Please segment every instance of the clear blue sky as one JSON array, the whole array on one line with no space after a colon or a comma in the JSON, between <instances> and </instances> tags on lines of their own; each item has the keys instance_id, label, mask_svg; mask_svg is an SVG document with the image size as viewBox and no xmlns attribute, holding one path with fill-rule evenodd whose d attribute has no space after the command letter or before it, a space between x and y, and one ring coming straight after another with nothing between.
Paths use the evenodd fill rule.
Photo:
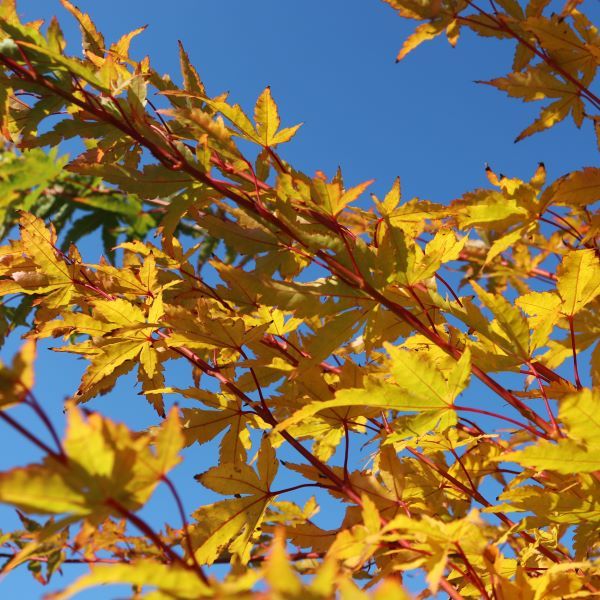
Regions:
<instances>
[{"instance_id":1,"label":"clear blue sky","mask_svg":"<svg viewBox=\"0 0 600 600\"><path fill-rule=\"evenodd\" d=\"M506 74L512 61L513 44L480 39L465 31L456 49L451 49L443 38L423 46L398 65L393 59L413 24L399 18L380 0L305 0L301 2L274 0L77 0L78 7L90 13L109 42L144 23L150 27L132 43L135 57L150 54L154 68L179 80L177 40L181 39L212 95L228 90L230 98L250 110L261 90L270 84L285 126L305 122L294 141L283 149L284 158L310 174L319 169L330 175L340 165L350 185L375 177L374 192L385 193L397 175L401 176L404 198L418 197L444 202L487 182L484 172L485 162L506 175L528 178L540 160L546 163L550 179L598 160L591 128L578 132L570 122L515 145L512 140L536 116L540 106L509 99L495 89L472 82ZM75 390L84 365L64 355L42 351L36 392L57 423L62 425L61 402ZM131 378L89 406L140 428L156 421L145 401L130 390ZM58 0L19 0L20 13L28 19L59 17L67 35L69 52L80 53L79 31ZM189 511L207 499L204 490L189 477L207 467L211 455L195 448L188 452L189 460L175 475ZM5 428L0 428L0 469L4 469L36 459L36 452ZM22 567L0 583L1 597L41 598L44 592ZM179 525L169 497L159 492L149 513L154 521L161 514L172 514L171 524ZM118 596L116 588L81 594L81 599L102 600ZM0 528L10 528L15 521L12 511L0 506ZM2 350L3 360L8 361L17 345L14 341ZM89 248L86 260L97 260L99 249ZM65 566L65 581L77 573L77 568ZM598 4L587 0L584 5L598 16ZM324 509L323 525L334 514ZM198 456L203 456L206 464L198 464ZM49 587L56 590L58 579Z\"/></svg>"}]
</instances>

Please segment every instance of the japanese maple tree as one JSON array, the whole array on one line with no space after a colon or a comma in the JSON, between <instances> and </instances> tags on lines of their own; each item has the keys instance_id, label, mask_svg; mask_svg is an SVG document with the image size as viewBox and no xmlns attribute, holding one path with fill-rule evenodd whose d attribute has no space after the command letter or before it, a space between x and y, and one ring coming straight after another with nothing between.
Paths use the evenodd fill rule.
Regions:
<instances>
[{"instance_id":1,"label":"japanese maple tree","mask_svg":"<svg viewBox=\"0 0 600 600\"><path fill-rule=\"evenodd\" d=\"M23 528L1 534L5 572L25 564L43 584L67 563L88 563L91 571L52 597L68 599L87 587L110 583L130 584L133 597L158 598L410 598L402 583L406 572L422 573L420 597L523 599L599 597L600 445L599 228L600 168L588 165L548 183L542 163L527 182L488 171L489 187L470 191L448 204L402 199L399 179L383 198L364 199L371 181L346 184L343 174L307 176L281 157L280 146L291 142L299 126L284 126L269 87L258 98L251 115L224 94L211 98L181 44L182 87L128 54L137 29L109 44L86 13L61 0L82 28L83 57L68 55L58 21L21 23L14 0L0 1L0 190L0 283L2 336L23 335L21 350L0 369L0 420L43 453L42 461L0 473L0 500L18 509ZM543 102L540 115L517 139L541 132L569 116L577 127L600 127L600 100L591 89L600 59L600 33L574 0L552 14L547 1L386 0L402 17L422 21L400 49L399 60L421 43L443 33L456 45L462 28L517 44L512 73L487 82L517 99ZM38 341L52 338L55 349L84 358L88 367L65 404L66 431L61 437L33 390ZM110 399L104 412L87 410L85 402L110 391L130 371L156 414L156 426L138 432L110 419ZM169 474L187 447L199 453L214 449L213 466L195 476L213 494L189 515ZM172 494L172 511L158 527L139 514L160 485ZM99 231L107 256L93 265L77 249L78 240ZM314 520L325 497L339 506L339 521L326 530ZM83 151L72 160L61 157L56 147L65 140L80 140ZM13 416L16 405L29 407L48 434ZM170 360L187 366L187 381L165 375ZM474 385L481 391L475 401L467 392Z\"/></svg>"}]
</instances>

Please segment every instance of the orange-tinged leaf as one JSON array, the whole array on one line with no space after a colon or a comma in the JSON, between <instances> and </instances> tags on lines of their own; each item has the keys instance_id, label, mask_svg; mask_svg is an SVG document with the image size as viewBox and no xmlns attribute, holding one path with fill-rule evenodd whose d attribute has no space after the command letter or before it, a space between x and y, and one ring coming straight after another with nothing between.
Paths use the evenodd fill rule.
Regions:
<instances>
[{"instance_id":1,"label":"orange-tinged leaf","mask_svg":"<svg viewBox=\"0 0 600 600\"><path fill-rule=\"evenodd\" d=\"M203 97L205 94L205 88L196 70L191 63L188 55L185 50L181 41L179 41L179 52L181 68L185 90Z\"/></svg>"},{"instance_id":2,"label":"orange-tinged leaf","mask_svg":"<svg viewBox=\"0 0 600 600\"><path fill-rule=\"evenodd\" d=\"M68 0L61 0L62 5L79 21L82 34L83 51L89 51L99 57L104 55L105 42L103 36L99 33L88 14L84 13L80 10Z\"/></svg>"},{"instance_id":3,"label":"orange-tinged leaf","mask_svg":"<svg viewBox=\"0 0 600 600\"><path fill-rule=\"evenodd\" d=\"M548 18L541 16L536 17L528 17L522 24L523 29L532 33L538 38L540 44L545 48L551 51L562 50L566 50L572 53L578 53L583 55L587 55L586 43L578 37L566 20L553 18Z\"/></svg>"},{"instance_id":4,"label":"orange-tinged leaf","mask_svg":"<svg viewBox=\"0 0 600 600\"><path fill-rule=\"evenodd\" d=\"M504 91L511 96L528 102L548 98L562 98L561 102L566 100L567 95L570 102L577 94L577 90L569 83L565 83L558 79L552 74L540 67L530 67L524 71L511 73L505 77L493 79L487 83Z\"/></svg>"},{"instance_id":5,"label":"orange-tinged leaf","mask_svg":"<svg viewBox=\"0 0 600 600\"><path fill-rule=\"evenodd\" d=\"M33 388L35 376L34 373L34 362L36 355L36 344L34 339L28 339L22 346L19 352L14 356L11 367L7 367L0 362L0 410L5 409L15 404L21 403L27 396Z\"/></svg>"},{"instance_id":6,"label":"orange-tinged leaf","mask_svg":"<svg viewBox=\"0 0 600 600\"><path fill-rule=\"evenodd\" d=\"M448 21L444 19L436 23L423 23L417 26L415 30L405 41L396 58L397 63L398 62L405 58L410 52L426 41L432 40L443 32L448 25Z\"/></svg>"},{"instance_id":7,"label":"orange-tinged leaf","mask_svg":"<svg viewBox=\"0 0 600 600\"><path fill-rule=\"evenodd\" d=\"M131 42L134 38L145 30L148 26L144 26L135 29L128 33L122 36L116 43L111 46L110 51L112 54L113 52L119 57L125 59L129 59L129 50Z\"/></svg>"},{"instance_id":8,"label":"orange-tinged leaf","mask_svg":"<svg viewBox=\"0 0 600 600\"><path fill-rule=\"evenodd\" d=\"M550 204L554 204L578 207L583 207L587 205L591 205L600 199L600 168L596 167L586 167L584 169L570 173L560 178L551 184L543 193L540 199L541 205L545 207Z\"/></svg>"},{"instance_id":9,"label":"orange-tinged leaf","mask_svg":"<svg viewBox=\"0 0 600 600\"><path fill-rule=\"evenodd\" d=\"M0 294L19 293L29 294L44 293L50 294L46 301L49 308L57 308L69 304L76 290L73 280L76 278L77 267L68 265L64 259L58 256L56 246L56 235L53 228L48 229L42 220L29 213L22 212L19 221L22 239L20 250L27 259L22 266L24 270L12 269L5 273L12 278L0 280Z\"/></svg>"},{"instance_id":10,"label":"orange-tinged leaf","mask_svg":"<svg viewBox=\"0 0 600 600\"><path fill-rule=\"evenodd\" d=\"M534 122L520 133L515 140L515 143L529 136L542 131L551 127L563 120L568 116L569 112L576 109L581 102L579 98L573 96L562 98L541 109L540 116Z\"/></svg>"}]
</instances>

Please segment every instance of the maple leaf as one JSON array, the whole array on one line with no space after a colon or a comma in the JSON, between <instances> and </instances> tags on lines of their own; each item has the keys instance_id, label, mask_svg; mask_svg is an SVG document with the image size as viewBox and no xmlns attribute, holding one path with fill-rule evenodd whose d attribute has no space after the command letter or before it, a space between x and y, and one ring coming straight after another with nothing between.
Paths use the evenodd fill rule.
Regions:
<instances>
[{"instance_id":1,"label":"maple leaf","mask_svg":"<svg viewBox=\"0 0 600 600\"><path fill-rule=\"evenodd\" d=\"M162 363L165 359L166 349L161 339L152 337L155 331L161 327L160 320L164 313L162 293L153 298L146 317L139 306L120 298L114 298L109 300L97 299L91 300L92 315L73 313L60 320L54 321L41 328L38 332L38 336L61 334L65 332L83 334L90 336L102 336L94 346L87 341L67 346L60 350L82 355L90 360L90 364L83 376L75 398L78 402L84 402L96 395L112 388L116 377L131 370L138 361L138 376L143 385L152 389L162 388L164 383L161 375ZM165 414L161 396L154 394L147 394L159 414Z\"/></svg>"},{"instance_id":2,"label":"maple leaf","mask_svg":"<svg viewBox=\"0 0 600 600\"><path fill-rule=\"evenodd\" d=\"M427 571L427 578L432 590L436 592L452 548L455 543L460 543L462 550L467 557L479 557L488 542L482 528L481 518L476 510L463 519L459 519L447 524L429 517L425 516L419 521L410 518L404 515L398 515L385 526L383 532L401 529L410 538L419 540L425 538L431 540L433 552L428 556L421 559Z\"/></svg>"},{"instance_id":3,"label":"maple leaf","mask_svg":"<svg viewBox=\"0 0 600 600\"><path fill-rule=\"evenodd\" d=\"M295 134L301 125L296 126L279 130L280 123L280 119L277 106L272 98L271 94L270 87L266 87L257 100L254 112L254 117L256 124L256 133L263 146L268 147L289 141Z\"/></svg>"},{"instance_id":4,"label":"maple leaf","mask_svg":"<svg viewBox=\"0 0 600 600\"><path fill-rule=\"evenodd\" d=\"M368 382L366 388L345 389L338 391L333 399L309 403L276 426L275 431L280 431L302 422L317 414L340 407L360 406L369 409L377 409L372 414L377 414L381 409L408 412L417 412L430 413L434 424L447 412L452 413L452 402L467 385L470 373L470 355L465 353L447 380L429 364L413 353L395 348L388 344L386 347L393 360L392 372L395 376L397 385ZM340 418L334 411L332 416Z\"/></svg>"},{"instance_id":5,"label":"maple leaf","mask_svg":"<svg viewBox=\"0 0 600 600\"><path fill-rule=\"evenodd\" d=\"M110 584L129 584L133 586L148 586L156 588L157 592L166 597L174 597L189 600L213 595L210 588L198 578L196 574L180 566L166 565L158 561L147 559L143 559L130 564L100 565L94 565L90 573L82 576L61 592L55 593L48 597L54 600L66 600L91 587Z\"/></svg>"},{"instance_id":6,"label":"maple leaf","mask_svg":"<svg viewBox=\"0 0 600 600\"><path fill-rule=\"evenodd\" d=\"M42 220L28 213L23 212L20 219L21 241L13 244L1 272L6 277L0 281L0 295L23 293L24 294L47 294L47 307L54 309L69 305L74 296L78 291L76 284L80 277L81 267L75 263L69 263L56 249L56 234L52 228L48 229Z\"/></svg>"},{"instance_id":7,"label":"maple leaf","mask_svg":"<svg viewBox=\"0 0 600 600\"><path fill-rule=\"evenodd\" d=\"M0 474L0 501L9 503L25 511L40 514L62 514L80 519L86 517L99 522L111 514L115 514L114 502L129 510L136 510L145 504L160 481L163 474L174 465L173 450L179 452L176 445L170 448L162 440L166 434L161 434L158 445L158 456L151 451L151 436L133 433L123 425L119 425L94 413L85 420L77 408L71 408L67 414L67 429L63 444L65 461L49 455L42 463L12 470ZM177 422L172 416L168 428L175 427Z\"/></svg>"},{"instance_id":8,"label":"maple leaf","mask_svg":"<svg viewBox=\"0 0 600 600\"><path fill-rule=\"evenodd\" d=\"M22 402L31 392L33 388L35 376L34 371L34 362L36 355L36 346L34 340L28 340L22 347L13 359L11 367L7 367L0 362L0 410L4 410L9 407Z\"/></svg>"},{"instance_id":9,"label":"maple leaf","mask_svg":"<svg viewBox=\"0 0 600 600\"><path fill-rule=\"evenodd\" d=\"M226 548L244 564L248 562L253 540L274 495L270 489L278 468L278 461L268 438L263 437L257 461L258 473L244 463L224 463L196 476L196 479L208 488L222 494L232 495L236 494L241 497L224 500L202 507L193 514L197 522L192 531L192 537L196 559L202 564L212 564Z\"/></svg>"},{"instance_id":10,"label":"maple leaf","mask_svg":"<svg viewBox=\"0 0 600 600\"><path fill-rule=\"evenodd\" d=\"M566 474L574 472L580 472L584 473L596 471L600 468L599 452L600 448L600 430L597 417L600 409L600 395L597 390L585 389L577 393L566 396L559 405L559 417L566 424L569 435L564 439L559 439L557 443L543 440L522 450L507 453L497 459L514 461L525 466L541 470L546 469Z\"/></svg>"},{"instance_id":11,"label":"maple leaf","mask_svg":"<svg viewBox=\"0 0 600 600\"><path fill-rule=\"evenodd\" d=\"M279 130L280 120L277 106L272 98L270 88L266 87L258 98L254 109L255 127L239 105L230 105L224 101L212 101L207 99L207 103L223 114L238 130L237 134L265 147L269 147L289 141L296 133L301 124L292 127Z\"/></svg>"},{"instance_id":12,"label":"maple leaf","mask_svg":"<svg viewBox=\"0 0 600 600\"><path fill-rule=\"evenodd\" d=\"M558 275L557 290L563 302L562 306L564 314L571 317L577 313L600 293L600 263L593 249L572 252L568 253L561 264Z\"/></svg>"},{"instance_id":13,"label":"maple leaf","mask_svg":"<svg viewBox=\"0 0 600 600\"><path fill-rule=\"evenodd\" d=\"M225 434L221 440L219 457L220 462L233 464L246 461L248 451L251 446L250 432L249 428L266 428L267 426L262 419L245 408L240 400L223 394L216 395L196 388L180 389L174 387L159 391L166 393L175 393L188 398L197 399L213 410L206 410L195 408L185 408L181 409L182 419L182 431L186 446L195 443L204 444L212 440L225 430Z\"/></svg>"},{"instance_id":14,"label":"maple leaf","mask_svg":"<svg viewBox=\"0 0 600 600\"><path fill-rule=\"evenodd\" d=\"M588 167L581 170L570 173L558 179L545 189L540 198L540 202L545 208L551 204L574 206L588 205L593 203L600 199L600 169L595 167Z\"/></svg>"},{"instance_id":15,"label":"maple leaf","mask_svg":"<svg viewBox=\"0 0 600 600\"><path fill-rule=\"evenodd\" d=\"M347 188L340 168L330 179L321 170L311 177L280 159L273 149L292 138L299 126L284 129L269 87L260 94L251 116L224 94L211 98L183 46L179 45L182 87L130 55L131 41L145 28L136 28L108 45L90 17L67 0L62 3L82 28L83 58L69 56L58 21L21 23L14 0L0 0L0 133L8 140L0 158L0 238L20 222L20 238L0 247L1 334L21 325L31 330L10 366L0 366L0 417L45 454L38 463L0 473L0 500L19 509L22 529L0 535L7 571L25 562L36 579L43 582L65 562L93 562L92 572L57 595L66 598L96 584L130 583L138 596L178 598L257 596L324 598L407 598L397 575L420 570L421 596L442 593L451 597L593 597L598 572L592 561L597 550L600 350L598 346L598 168L585 166L546 186L544 165L527 181L485 170L492 189L476 189L445 205L415 198L403 202L399 178L371 210L358 203L371 181ZM598 30L573 0L558 15L545 16L548 0L496 0L492 10L461 0L387 0L400 16L421 21L400 50L401 59L423 42L444 34L453 46L464 26L483 37L517 42L512 72L488 82L516 99L544 102L539 116L517 139L542 131L571 116L577 128L588 119L600 133L593 83L600 57ZM55 349L79 355L89 361L76 397L81 402L105 392L135 368L141 389L164 421L138 433L95 413L86 418L69 403L64 441L33 394L36 339L64 337ZM182 499L168 474L181 460L184 448L215 458L197 480L220 499L196 506L190 527ZM162 481L173 496L182 525L156 531L138 515ZM85 264L73 242L99 229L108 259ZM172 358L186 365L192 387L166 387L164 363ZM52 147L68 139L86 148L67 166ZM321 497L341 508L338 519L325 525L316 520ZM205 574L201 564L232 563L222 582ZM280 462L299 483L277 490L274 483ZM163 393L175 394L186 406L164 413ZM20 418L24 407L34 410L46 432ZM317 490L306 503L286 495ZM506 388L505 371L524 383ZM456 271L469 296L455 292ZM167 108L153 108L153 94L160 94ZM456 399L467 390L480 394L461 403ZM259 435L264 434L253 460L248 455ZM23 512L51 515L39 523ZM158 225L157 243L143 240ZM591 389L583 357L589 351ZM287 452L299 454L300 463L287 462ZM497 502L490 497L488 481L498 492Z\"/></svg>"}]
</instances>

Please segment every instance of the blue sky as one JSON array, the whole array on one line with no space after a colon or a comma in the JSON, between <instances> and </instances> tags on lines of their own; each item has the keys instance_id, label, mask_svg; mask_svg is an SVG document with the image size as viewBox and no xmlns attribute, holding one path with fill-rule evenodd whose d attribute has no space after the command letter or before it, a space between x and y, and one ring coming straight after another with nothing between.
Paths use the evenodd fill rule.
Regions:
<instances>
[{"instance_id":1,"label":"blue sky","mask_svg":"<svg viewBox=\"0 0 600 600\"><path fill-rule=\"evenodd\" d=\"M444 203L478 186L487 185L484 169L486 163L505 175L529 178L540 160L547 165L549 180L598 160L591 127L578 132L570 122L514 145L513 139L538 114L539 104L523 104L475 81L504 75L511 67L513 44L480 39L465 31L455 50L442 38L421 47L398 65L394 56L414 25L399 18L380 0L307 0L300 2L273 0L170 0L79 0L77 6L90 13L109 42L145 23L149 29L133 42L133 54L139 58L148 53L155 68L179 80L177 40L181 39L212 95L228 90L231 99L250 110L260 92L269 84L279 106L284 126L305 122L295 139L281 152L288 161L310 174L319 169L330 175L341 165L348 185L375 178L372 190L380 196L388 190L397 175L401 177L404 199L417 196ZM58 425L62 425L61 402L74 391L85 365L60 354L42 351L36 393ZM156 419L144 400L128 389L128 379L111 394L90 405L135 427L145 427ZM70 53L80 53L78 28L57 0L19 0L19 8L24 19L59 17L66 34ZM205 492L189 476L208 467L211 456L196 449L175 476L189 510L206 500ZM0 469L4 469L36 459L36 452L4 427L0 428ZM3 597L39 598L44 592L22 568L0 583ZM179 526L173 506L166 493L159 492L149 514L154 517L169 510L171 524ZM14 524L13 512L0 506L0 529ZM19 342L13 341L2 350L3 360L8 361ZM106 599L106 590L81 594L83 599ZM87 260L96 261L100 250L89 246ZM72 578L78 568L66 566L64 580ZM588 0L585 5L599 14L598 5ZM183 372L175 365L174 377ZM332 512L324 511L325 523Z\"/></svg>"}]
</instances>

